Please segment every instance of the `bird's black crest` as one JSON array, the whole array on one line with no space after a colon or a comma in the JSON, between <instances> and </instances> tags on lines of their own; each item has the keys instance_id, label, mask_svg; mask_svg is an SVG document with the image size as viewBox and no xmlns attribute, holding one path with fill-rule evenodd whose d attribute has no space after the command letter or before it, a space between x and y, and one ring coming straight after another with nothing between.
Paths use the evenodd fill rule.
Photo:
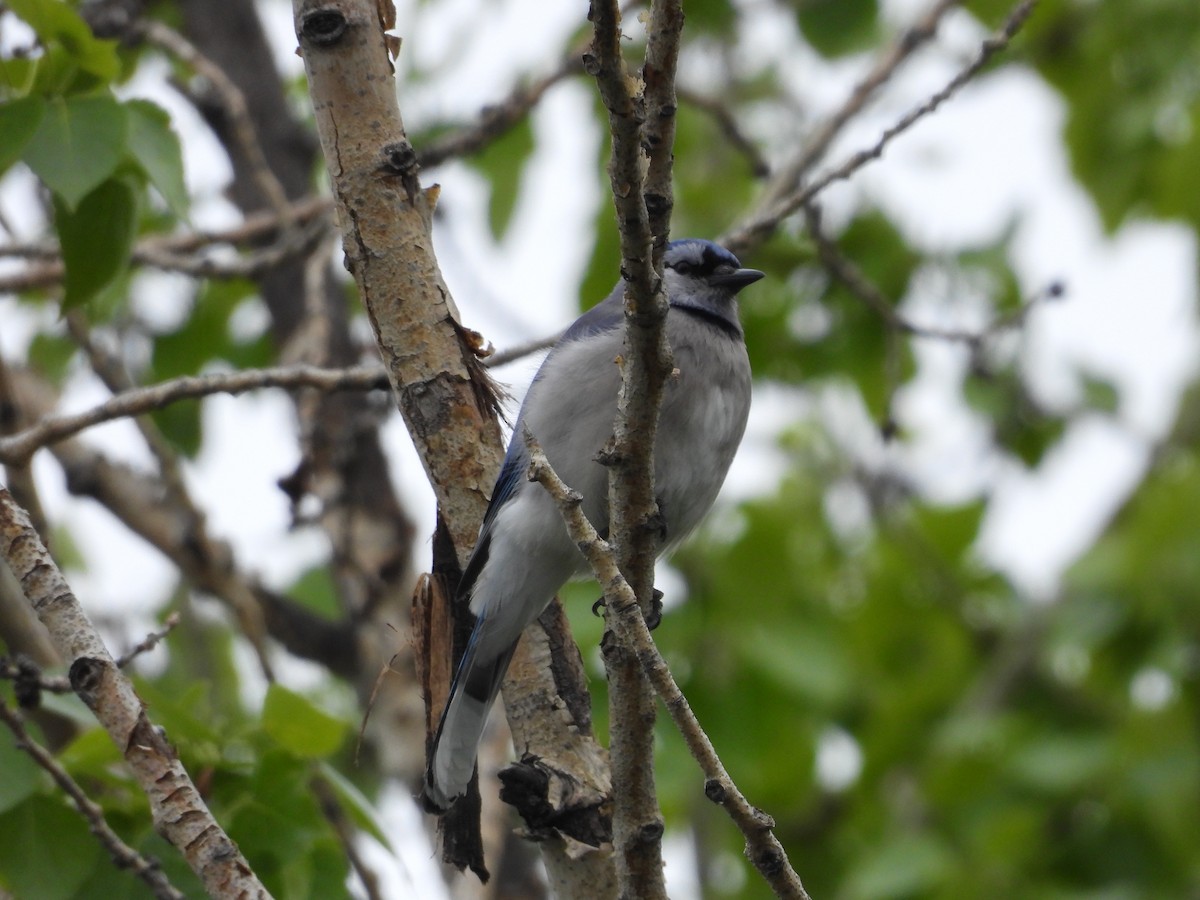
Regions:
<instances>
[{"instance_id":1,"label":"bird's black crest","mask_svg":"<svg viewBox=\"0 0 1200 900\"><path fill-rule=\"evenodd\" d=\"M735 255L726 249L710 241L698 239L682 239L670 243L664 256L664 265L681 274L709 275L721 267L741 268L741 264Z\"/></svg>"}]
</instances>

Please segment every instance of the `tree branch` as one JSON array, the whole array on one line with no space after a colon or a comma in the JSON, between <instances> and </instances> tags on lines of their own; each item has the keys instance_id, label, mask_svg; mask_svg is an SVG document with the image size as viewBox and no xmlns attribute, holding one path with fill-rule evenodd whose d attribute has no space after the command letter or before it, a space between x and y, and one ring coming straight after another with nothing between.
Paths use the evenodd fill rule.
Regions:
<instances>
[{"instance_id":1,"label":"tree branch","mask_svg":"<svg viewBox=\"0 0 1200 900\"><path fill-rule=\"evenodd\" d=\"M573 540L587 559L604 592L608 620L624 645L630 647L705 776L704 790L707 797L724 808L746 838L746 855L779 897L810 900L799 878L791 866L784 849L773 833L774 820L747 801L729 775L658 650L646 625L636 596L618 566L613 547L601 538L582 512L582 496L565 485L553 470L541 449L527 431L525 438L530 454L529 479L540 483L551 495L560 509Z\"/></svg>"},{"instance_id":2,"label":"tree branch","mask_svg":"<svg viewBox=\"0 0 1200 900\"><path fill-rule=\"evenodd\" d=\"M469 156L478 152L496 140L527 116L550 88L569 77L583 71L578 52L573 50L554 71L529 84L518 85L505 100L484 107L477 121L430 142L418 151L419 161L423 167L433 167L451 159Z\"/></svg>"},{"instance_id":3,"label":"tree branch","mask_svg":"<svg viewBox=\"0 0 1200 900\"><path fill-rule=\"evenodd\" d=\"M816 163L822 159L829 147L848 122L861 112L868 102L914 52L934 37L941 19L953 7L958 5L962 0L937 0L916 23L905 31L880 58L872 69L856 86L842 106L824 121L812 136L807 138L792 157L777 169L758 204L760 209L768 209L803 187L804 178Z\"/></svg>"},{"instance_id":4,"label":"tree branch","mask_svg":"<svg viewBox=\"0 0 1200 900\"><path fill-rule=\"evenodd\" d=\"M221 898L263 898L270 897L243 856L214 819L171 746L150 721L130 682L123 676L22 509L7 490L0 487L0 552L65 660L71 660L70 677L73 688L111 736L149 800L155 828L179 850L211 896Z\"/></svg>"},{"instance_id":5,"label":"tree branch","mask_svg":"<svg viewBox=\"0 0 1200 900\"><path fill-rule=\"evenodd\" d=\"M400 409L435 493L448 552L435 556L434 579L443 590L435 596L450 596L474 542L501 462L496 389L479 362L481 338L463 328L433 253L432 220L439 189L420 187L416 153L405 135L378 5L370 0L346 0L337 4L316 0L294 0L293 11L321 141L334 192L347 262L369 316ZM550 710L526 710L531 752L538 753L553 723L543 728L536 717L551 717ZM451 657L451 635L445 630L418 638L418 645L439 656ZM556 867L572 865L560 846L545 843L541 850L553 880ZM515 683L511 674L504 687L505 693L534 691L534 685ZM554 688L550 672L528 666L531 677ZM432 695L449 684L431 687L427 699L432 711L442 699ZM481 859L454 861L460 866L470 864L486 875ZM511 672L520 669L523 641Z\"/></svg>"},{"instance_id":6,"label":"tree branch","mask_svg":"<svg viewBox=\"0 0 1200 900\"><path fill-rule=\"evenodd\" d=\"M148 42L168 52L190 67L207 82L220 98L233 128L233 134L245 158L252 168L254 178L272 210L285 222L290 210L290 203L285 189L271 168L261 145L243 93L224 70L204 54L181 34L160 21L153 19L142 19L137 28Z\"/></svg>"},{"instance_id":7,"label":"tree branch","mask_svg":"<svg viewBox=\"0 0 1200 900\"><path fill-rule=\"evenodd\" d=\"M37 765L48 773L54 781L70 798L75 807L87 822L91 831L106 850L117 868L130 870L145 882L155 897L161 900L184 900L185 894L172 885L157 861L147 858L125 843L108 825L101 807L91 800L80 786L47 750L33 740L26 730L21 716L0 698L0 718L13 734L16 747L31 757Z\"/></svg>"},{"instance_id":8,"label":"tree branch","mask_svg":"<svg viewBox=\"0 0 1200 900\"><path fill-rule=\"evenodd\" d=\"M896 139L951 98L996 56L1006 48L1036 7L1038 0L1021 0L1012 9L1000 29L984 41L975 59L958 73L941 89L886 129L871 147L854 153L840 165L828 171L807 185L802 184L772 200L773 191L766 194L755 210L720 238L721 242L735 253L745 253L760 245L771 235L783 220L802 208L833 183L848 179L867 164L882 157L886 148Z\"/></svg>"},{"instance_id":9,"label":"tree branch","mask_svg":"<svg viewBox=\"0 0 1200 900\"><path fill-rule=\"evenodd\" d=\"M584 57L585 71L594 76L608 115L612 146L609 175L619 229L625 292L625 355L613 437L600 459L609 467L610 534L624 573L647 612L652 601L654 561L657 555L660 529L654 487L653 454L662 395L673 365L664 327L669 305L662 288L662 255L667 242L672 206L671 159L676 109L674 79L683 15L677 0L656 0L651 4L647 51L640 84L629 74L621 53L621 12L615 0L594 0L589 13L593 24L592 48ZM655 708L650 688L632 655L605 631L605 661L610 687L610 751L613 781L613 838L621 896L666 897L660 844L664 828L656 796L652 761Z\"/></svg>"},{"instance_id":10,"label":"tree branch","mask_svg":"<svg viewBox=\"0 0 1200 900\"><path fill-rule=\"evenodd\" d=\"M132 387L115 394L108 400L80 413L44 416L35 425L6 437L0 437L0 463L15 466L24 464L38 449L68 438L96 425L161 409L175 402L223 393L234 395L265 388L299 389L310 388L324 392L388 390L387 372L381 366L367 365L345 368L329 368L305 364L287 366L180 377L144 387ZM560 335L554 335L494 354L484 362L489 367L504 365L554 345Z\"/></svg>"},{"instance_id":11,"label":"tree branch","mask_svg":"<svg viewBox=\"0 0 1200 900\"><path fill-rule=\"evenodd\" d=\"M377 366L362 366L345 369L330 369L307 365L281 367L180 377L148 387L131 388L88 410L79 413L44 417L35 425L9 437L0 438L0 463L21 464L40 448L68 438L90 427L120 418L139 415L163 408L177 401L223 393L234 395L267 387L289 388L310 387L324 391L386 389L386 374Z\"/></svg>"},{"instance_id":12,"label":"tree branch","mask_svg":"<svg viewBox=\"0 0 1200 900\"><path fill-rule=\"evenodd\" d=\"M913 322L901 314L879 288L853 261L846 257L822 229L820 208L814 201L804 206L807 232L816 245L818 258L829 273L882 320L887 333L887 388L881 432L885 438L893 437L898 427L892 415L892 400L900 379L900 353L899 340L902 335L965 345L976 361L986 342L1005 330L1021 327L1033 309L1043 302L1061 297L1064 289L1060 283L1053 282L1013 311L998 317L981 330L967 330L924 325Z\"/></svg>"},{"instance_id":13,"label":"tree branch","mask_svg":"<svg viewBox=\"0 0 1200 900\"><path fill-rule=\"evenodd\" d=\"M287 261L303 255L326 233L331 209L328 199L311 197L290 204L283 213L262 212L249 215L238 225L218 231L198 231L166 236L157 235L138 241L131 251L130 264L214 279L256 278ZM60 250L52 244L0 244L0 257L13 257L33 260L27 267L0 277L0 293L30 291L60 285L65 274ZM254 243L272 237L273 243L232 259L220 259L203 253L216 245L242 245Z\"/></svg>"}]
</instances>

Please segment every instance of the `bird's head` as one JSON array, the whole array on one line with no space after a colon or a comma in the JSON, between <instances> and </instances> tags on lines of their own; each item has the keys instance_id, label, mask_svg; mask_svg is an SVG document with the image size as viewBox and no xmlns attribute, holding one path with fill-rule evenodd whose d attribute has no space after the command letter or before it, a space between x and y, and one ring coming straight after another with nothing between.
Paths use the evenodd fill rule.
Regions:
<instances>
[{"instance_id":1,"label":"bird's head","mask_svg":"<svg viewBox=\"0 0 1200 900\"><path fill-rule=\"evenodd\" d=\"M764 273L758 270L742 267L738 259L728 250L710 241L698 239L681 239L669 243L663 257L665 288L671 306L686 308L717 317L733 326L740 333L737 310L736 295L740 290L764 277Z\"/></svg>"}]
</instances>

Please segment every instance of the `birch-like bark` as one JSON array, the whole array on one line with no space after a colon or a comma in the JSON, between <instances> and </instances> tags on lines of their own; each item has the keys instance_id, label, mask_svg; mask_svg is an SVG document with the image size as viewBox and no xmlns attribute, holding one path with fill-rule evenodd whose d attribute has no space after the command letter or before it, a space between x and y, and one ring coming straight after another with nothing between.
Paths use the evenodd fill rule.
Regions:
<instances>
[{"instance_id":1,"label":"birch-like bark","mask_svg":"<svg viewBox=\"0 0 1200 900\"><path fill-rule=\"evenodd\" d=\"M213 817L170 744L152 724L130 681L122 674L21 507L7 489L0 487L0 553L64 660L70 660L69 676L72 687L108 732L149 801L155 829L179 850L212 898L266 898L270 896L236 846Z\"/></svg>"},{"instance_id":2,"label":"birch-like bark","mask_svg":"<svg viewBox=\"0 0 1200 900\"><path fill-rule=\"evenodd\" d=\"M662 287L662 256L667 240L672 202L670 179L675 107L674 71L683 16L677 2L654 2L651 8L647 55L640 83L629 74L621 54L621 12L615 0L594 0L590 12L594 37L584 68L594 76L608 115L613 150L608 171L620 235L625 295L626 334L621 387L613 438L603 457L610 468L610 535L622 572L638 597L644 614L651 610L654 566L662 533L653 480L653 454L662 394L674 366L664 329L668 306ZM610 748L614 788L613 837L620 894L624 897L666 898L661 843L664 827L657 800L652 762L656 710L653 693L632 651L607 628L603 645L610 688Z\"/></svg>"},{"instance_id":3,"label":"birch-like bark","mask_svg":"<svg viewBox=\"0 0 1200 900\"><path fill-rule=\"evenodd\" d=\"M477 356L481 339L463 327L434 257L431 230L438 187L422 188L418 176L417 155L405 136L384 32L392 24L380 20L382 6L368 0L295 0L293 10L319 132L334 192L348 268L354 276L374 330L393 391L437 498L441 526L436 543L447 539L459 567L466 563L502 459L495 390ZM522 640L504 687L509 719L525 751L544 758L560 752L562 741L587 743L591 736L563 729L554 708L511 702L529 693L557 694L551 671L528 660L532 641ZM564 841L551 838L540 843L548 871L565 896L593 897L608 863L599 852L586 853L586 866L570 858ZM417 636L434 659L449 656L451 640L445 619L423 607L415 618L441 631ZM435 583L442 574L450 581L422 591L419 600L445 603L459 572L434 570ZM584 748L573 757L600 766L602 771L576 773L580 780L602 785L607 779L600 756ZM430 678L430 722L434 722L450 684ZM470 865L484 878L483 860L458 860L456 866ZM445 678L448 668L432 664L425 670Z\"/></svg>"}]
</instances>

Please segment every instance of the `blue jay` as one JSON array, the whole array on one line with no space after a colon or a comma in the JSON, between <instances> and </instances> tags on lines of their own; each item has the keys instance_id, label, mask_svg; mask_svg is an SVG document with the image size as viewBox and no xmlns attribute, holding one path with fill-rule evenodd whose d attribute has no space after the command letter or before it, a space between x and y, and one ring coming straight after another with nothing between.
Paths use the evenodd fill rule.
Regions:
<instances>
[{"instance_id":1,"label":"blue jay","mask_svg":"<svg viewBox=\"0 0 1200 900\"><path fill-rule=\"evenodd\" d=\"M550 351L528 390L472 555L464 571L458 594L476 619L428 758L424 791L426 806L441 811L465 791L474 769L479 739L520 635L569 579L589 572L585 560L568 535L560 513L541 485L527 481L528 455L523 435L528 427L562 480L583 495L583 513L602 535L608 532L608 470L594 459L612 434L621 375L615 360L623 352L623 285L622 281L605 300L579 318ZM760 271L743 267L731 252L706 240L688 239L671 242L664 254L664 288L670 304L666 326L677 372L665 389L655 450L655 488L664 530L663 549L677 543L698 524L715 500L743 434L750 405L750 369L738 315L736 293L764 276Z\"/></svg>"}]
</instances>

